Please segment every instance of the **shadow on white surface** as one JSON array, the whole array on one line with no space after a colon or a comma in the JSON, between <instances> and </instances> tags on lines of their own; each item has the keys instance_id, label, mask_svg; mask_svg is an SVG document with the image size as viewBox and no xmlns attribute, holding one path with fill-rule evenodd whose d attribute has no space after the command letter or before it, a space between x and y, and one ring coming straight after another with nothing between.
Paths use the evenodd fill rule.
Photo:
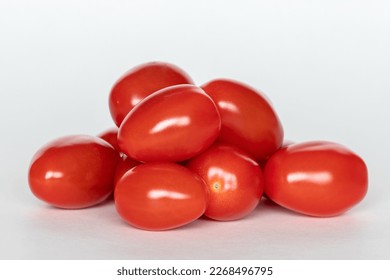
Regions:
<instances>
[{"instance_id":1,"label":"shadow on white surface","mask_svg":"<svg viewBox=\"0 0 390 280\"><path fill-rule=\"evenodd\" d=\"M353 213L333 218L320 219L303 216L284 209L270 202L263 201L254 212L245 219L229 222L217 222L207 219L200 219L186 226L174 230L158 232L139 230L128 225L116 213L113 202L109 201L98 206L81 210L63 210L44 205L39 202L31 204L26 210L15 230L17 234L18 243L13 245L13 251L3 252L1 257L23 259L299 259L360 258L368 254L358 249L366 246L358 238L364 231L366 222Z\"/></svg>"}]
</instances>

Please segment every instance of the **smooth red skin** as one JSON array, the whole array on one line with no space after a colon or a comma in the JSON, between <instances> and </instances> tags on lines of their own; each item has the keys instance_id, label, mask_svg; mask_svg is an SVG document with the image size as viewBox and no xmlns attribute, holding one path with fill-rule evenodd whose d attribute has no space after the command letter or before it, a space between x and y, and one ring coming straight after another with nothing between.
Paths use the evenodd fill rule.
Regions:
<instances>
[{"instance_id":1,"label":"smooth red skin","mask_svg":"<svg viewBox=\"0 0 390 280\"><path fill-rule=\"evenodd\" d=\"M284 139L282 146L277 150L283 149L288 146L293 144L296 143L290 140ZM267 160L262 160L264 161L259 161L258 163L260 167L262 170L263 172L267 162ZM266 193L264 191L263 193L263 197L267 199L269 199Z\"/></svg>"},{"instance_id":2,"label":"smooth red skin","mask_svg":"<svg viewBox=\"0 0 390 280\"><path fill-rule=\"evenodd\" d=\"M112 128L111 128L99 134L98 137L101 138L106 141L110 144L119 152L120 152L120 150L117 139L118 128L116 127Z\"/></svg>"},{"instance_id":3,"label":"smooth red skin","mask_svg":"<svg viewBox=\"0 0 390 280\"><path fill-rule=\"evenodd\" d=\"M181 69L173 64L162 62L152 62L148 63L142 64L131 69L126 73L114 84L109 97L109 106L111 115L116 125L119 127L126 115L143 99L156 91L169 86L180 84L193 84L192 79Z\"/></svg>"},{"instance_id":4,"label":"smooth red skin","mask_svg":"<svg viewBox=\"0 0 390 280\"><path fill-rule=\"evenodd\" d=\"M115 189L115 203L117 211L126 222L135 227L146 230L166 230L176 228L187 224L197 219L204 213L207 203L207 190L204 181L197 175L185 167L174 163L146 163L137 166L128 171L119 181Z\"/></svg>"},{"instance_id":5,"label":"smooth red skin","mask_svg":"<svg viewBox=\"0 0 390 280\"><path fill-rule=\"evenodd\" d=\"M115 169L119 158L118 152L109 144L105 141L97 137L84 135L73 135L60 138L50 142L37 151L32 160L29 170L28 178L31 191L38 198L55 207L71 209L84 208L95 205L103 201L110 195L113 190L113 181Z\"/></svg>"},{"instance_id":6,"label":"smooth red skin","mask_svg":"<svg viewBox=\"0 0 390 280\"><path fill-rule=\"evenodd\" d=\"M265 167L264 173L265 181L265 192L270 199L282 206L289 209L306 215L322 217L335 216L341 214L360 202L365 197L368 186L368 173L367 168L363 160L356 154L340 144L324 141L314 141L290 145L275 153L268 161Z\"/></svg>"},{"instance_id":7,"label":"smooth red skin","mask_svg":"<svg viewBox=\"0 0 390 280\"><path fill-rule=\"evenodd\" d=\"M114 184L115 186L120 179L121 179L124 174L132 168L140 164L142 164L141 163L129 157L125 156L123 156L123 157L119 162L117 165L114 177Z\"/></svg>"},{"instance_id":8,"label":"smooth red skin","mask_svg":"<svg viewBox=\"0 0 390 280\"><path fill-rule=\"evenodd\" d=\"M245 152L235 147L221 144L216 144L201 154L189 161L187 166L204 179L209 189L209 199L207 208L205 214L209 218L222 221L236 220L244 217L251 213L258 204L261 198L263 191L264 181L261 169L257 163Z\"/></svg>"},{"instance_id":9,"label":"smooth red skin","mask_svg":"<svg viewBox=\"0 0 390 280\"><path fill-rule=\"evenodd\" d=\"M221 124L221 120L215 104L209 96L207 96L201 88L191 85L179 85L166 88L156 92L145 99L134 108L126 117L119 129L118 136L118 143L121 149L125 154L138 161L144 162L157 161L168 161L179 162L190 158L200 153L212 144L219 135Z\"/></svg>"},{"instance_id":10,"label":"smooth red skin","mask_svg":"<svg viewBox=\"0 0 390 280\"><path fill-rule=\"evenodd\" d=\"M219 137L221 141L238 147L244 150L250 154L257 160L263 160L267 158L281 146L283 141L283 129L280 120L271 105L263 94L247 85L236 81L224 79L215 79L201 86L205 91L214 101L218 107L222 121L222 125L221 132Z\"/></svg>"}]
</instances>

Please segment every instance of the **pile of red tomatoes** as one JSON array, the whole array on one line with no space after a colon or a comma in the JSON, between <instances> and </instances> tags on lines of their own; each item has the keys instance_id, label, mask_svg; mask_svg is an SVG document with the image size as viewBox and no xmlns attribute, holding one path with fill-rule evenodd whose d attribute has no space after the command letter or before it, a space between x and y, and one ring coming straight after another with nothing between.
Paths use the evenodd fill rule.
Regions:
<instances>
[{"instance_id":1,"label":"pile of red tomatoes","mask_svg":"<svg viewBox=\"0 0 390 280\"><path fill-rule=\"evenodd\" d=\"M109 97L109 108L117 128L109 130L98 136L74 135L59 138L43 146L33 157L28 176L31 191L38 198L56 207L70 209L80 209L98 204L114 195L115 206L120 216L132 226L147 230L166 230L185 225L204 215L213 220L226 221L240 219L250 214L258 204L263 196L290 210L312 216L324 217L339 215L360 202L367 192L368 182L367 168L363 160L348 148L336 143L324 141L316 141L300 143L283 143L283 128L275 110L263 93L241 82L225 79L216 79L199 86L194 85L192 79L181 69L169 63L153 62L140 65L130 70L114 84Z\"/></svg>"}]
</instances>

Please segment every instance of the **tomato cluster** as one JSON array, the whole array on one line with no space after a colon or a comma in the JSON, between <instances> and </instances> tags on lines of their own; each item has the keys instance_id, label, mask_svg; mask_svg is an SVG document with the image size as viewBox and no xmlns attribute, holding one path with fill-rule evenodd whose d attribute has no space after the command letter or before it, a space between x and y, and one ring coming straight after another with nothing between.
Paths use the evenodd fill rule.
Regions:
<instances>
[{"instance_id":1,"label":"tomato cluster","mask_svg":"<svg viewBox=\"0 0 390 280\"><path fill-rule=\"evenodd\" d=\"M108 199L113 192L116 210L124 220L135 227L147 230L167 230L190 223L203 215L213 220L226 221L240 219L251 213L263 196L286 208L306 215L322 217L339 215L360 202L367 192L368 178L366 165L360 157L344 146L326 141L316 141L301 143L283 142L283 129L276 112L262 92L238 81L223 79L212 80L199 87L192 80L183 70L169 63L154 62L140 65L130 70L114 84L109 97L109 107L113 119L118 128L109 129L97 136L76 135L63 137L46 144L33 156L28 175L31 192L40 199L56 207L70 209L90 207Z\"/></svg>"}]
</instances>

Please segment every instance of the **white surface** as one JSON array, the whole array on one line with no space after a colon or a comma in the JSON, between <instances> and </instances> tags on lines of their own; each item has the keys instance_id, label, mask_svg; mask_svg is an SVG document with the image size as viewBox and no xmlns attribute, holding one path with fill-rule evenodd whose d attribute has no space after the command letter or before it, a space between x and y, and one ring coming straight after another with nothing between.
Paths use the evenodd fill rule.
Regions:
<instances>
[{"instance_id":1,"label":"white surface","mask_svg":"<svg viewBox=\"0 0 390 280\"><path fill-rule=\"evenodd\" d=\"M389 123L390 117L390 5L387 1L111 1L0 1L0 112L1 116L0 175L1 188L0 203L0 259L284 259L390 259L390 253ZM68 211L51 208L39 201L30 193L27 182L27 172L30 159L37 149L50 140L63 135L81 133L94 135L113 125L108 110L108 93L115 80L132 66L154 60L168 61L183 67L199 85L217 76L238 79L262 90L270 97L284 125L286 138L297 141L320 139L336 141L350 147L366 160L370 177L369 193L361 204L340 217L324 219L301 216L263 202L247 219L226 223L201 220L180 229L164 232L148 232L135 229L122 222L111 203L84 210Z\"/></svg>"}]
</instances>

